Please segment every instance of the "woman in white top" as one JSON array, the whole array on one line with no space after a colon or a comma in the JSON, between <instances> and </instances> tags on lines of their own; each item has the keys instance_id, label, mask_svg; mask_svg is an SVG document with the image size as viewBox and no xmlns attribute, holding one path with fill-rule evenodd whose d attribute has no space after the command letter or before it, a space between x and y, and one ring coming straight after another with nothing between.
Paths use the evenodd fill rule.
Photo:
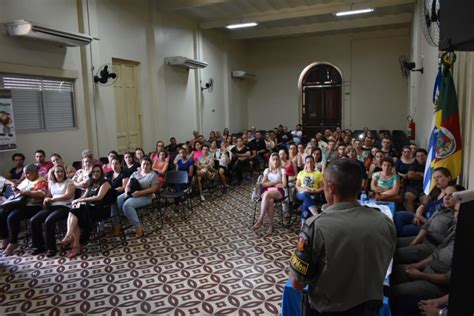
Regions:
<instances>
[{"instance_id":1,"label":"woman in white top","mask_svg":"<svg viewBox=\"0 0 474 316\"><path fill-rule=\"evenodd\" d=\"M261 200L261 211L258 219L252 228L254 230L259 229L263 224L265 214L268 214L269 222L269 226L266 233L267 236L271 235L273 231L274 203L275 200L283 199L285 195L285 189L287 185L287 176L285 170L281 166L281 162L278 153L272 153L270 157L270 167L266 169L263 174Z\"/></svg>"},{"instance_id":2,"label":"woman in white top","mask_svg":"<svg viewBox=\"0 0 474 316\"><path fill-rule=\"evenodd\" d=\"M124 214L132 225L135 227L136 231L135 238L137 239L141 238L144 234L143 228L137 213L136 209L147 205L151 204L153 195L158 189L159 178L155 172L151 169L152 163L149 157L146 156L141 159L141 165L140 169L134 172L130 177L125 188L125 192L117 197L117 204L118 208L122 209ZM118 219L117 209L112 208L112 219L114 226L118 224L119 217ZM140 189L132 188L131 183L136 183L137 181L140 185ZM115 226L113 230L118 230Z\"/></svg>"},{"instance_id":3,"label":"woman in white top","mask_svg":"<svg viewBox=\"0 0 474 316\"><path fill-rule=\"evenodd\" d=\"M226 194L228 187L226 179L226 172L228 172L228 166L232 159L232 155L230 151L227 149L228 143L228 142L223 140L221 143L220 149L215 152L214 155L215 165L218 165L218 173L223 187L222 191Z\"/></svg>"},{"instance_id":4,"label":"woman in white top","mask_svg":"<svg viewBox=\"0 0 474 316\"><path fill-rule=\"evenodd\" d=\"M93 162L91 158L90 157L86 157L82 159L82 168L76 171L76 173L73 177L72 179L76 188L80 189L84 191L87 189L89 182L89 176L91 172L93 166Z\"/></svg>"},{"instance_id":5,"label":"woman in white top","mask_svg":"<svg viewBox=\"0 0 474 316\"><path fill-rule=\"evenodd\" d=\"M75 187L73 181L67 178L66 169L61 165L57 165L51 170L54 171L50 174L48 188L45 199L43 201L44 208L30 219L32 234L32 245L35 249L31 254L37 255L47 250L47 257L51 257L56 255L56 222L67 218L75 192ZM43 223L45 227L45 233L43 237ZM46 243L44 237L46 237Z\"/></svg>"},{"instance_id":6,"label":"woman in white top","mask_svg":"<svg viewBox=\"0 0 474 316\"><path fill-rule=\"evenodd\" d=\"M214 167L214 161L213 156L209 152L209 148L207 144L202 145L202 153L195 162L196 167L197 171L196 174L196 178L200 195L201 201L205 201L205 197L203 196L202 185L202 178L209 179L213 179L216 173Z\"/></svg>"}]
</instances>

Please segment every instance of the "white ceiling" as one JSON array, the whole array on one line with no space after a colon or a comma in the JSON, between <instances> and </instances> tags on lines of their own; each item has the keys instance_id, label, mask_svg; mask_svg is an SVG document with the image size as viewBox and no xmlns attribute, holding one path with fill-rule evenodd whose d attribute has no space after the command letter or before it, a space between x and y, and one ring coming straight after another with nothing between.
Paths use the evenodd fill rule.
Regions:
<instances>
[{"instance_id":1,"label":"white ceiling","mask_svg":"<svg viewBox=\"0 0 474 316\"><path fill-rule=\"evenodd\" d=\"M197 20L201 29L221 29L229 33L232 38L241 39L251 39L282 36L296 36L305 34L352 31L371 29L392 28L396 26L408 26L411 22L416 0L280 0L156 0L158 8L166 12L171 12ZM336 17L333 13L346 10L368 8L368 7L376 9L371 13L341 17ZM226 25L244 22L258 22L258 27L235 30L224 29Z\"/></svg>"}]
</instances>

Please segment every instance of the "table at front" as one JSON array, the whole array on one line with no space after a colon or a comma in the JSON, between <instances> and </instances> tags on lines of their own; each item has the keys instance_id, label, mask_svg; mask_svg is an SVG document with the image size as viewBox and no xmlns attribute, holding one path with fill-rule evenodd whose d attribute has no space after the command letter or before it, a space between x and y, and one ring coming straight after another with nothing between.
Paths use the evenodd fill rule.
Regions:
<instances>
[{"instance_id":1,"label":"table at front","mask_svg":"<svg viewBox=\"0 0 474 316\"><path fill-rule=\"evenodd\" d=\"M301 292L297 292L291 285L291 280L288 280L284 288L282 299L281 316L297 316L301 315ZM390 309L388 303L388 298L384 297L383 301L383 305L379 313L380 316L391 316Z\"/></svg>"}]
</instances>

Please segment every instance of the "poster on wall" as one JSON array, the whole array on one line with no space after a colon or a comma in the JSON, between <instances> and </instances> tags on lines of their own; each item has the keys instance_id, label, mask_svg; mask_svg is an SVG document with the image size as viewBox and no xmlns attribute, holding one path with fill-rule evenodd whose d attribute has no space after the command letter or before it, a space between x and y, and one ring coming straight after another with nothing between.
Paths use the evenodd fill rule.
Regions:
<instances>
[{"instance_id":1,"label":"poster on wall","mask_svg":"<svg viewBox=\"0 0 474 316\"><path fill-rule=\"evenodd\" d=\"M18 149L17 148L15 130L13 112L13 107L12 103L11 90L5 89L0 89L0 151L5 151Z\"/></svg>"}]
</instances>

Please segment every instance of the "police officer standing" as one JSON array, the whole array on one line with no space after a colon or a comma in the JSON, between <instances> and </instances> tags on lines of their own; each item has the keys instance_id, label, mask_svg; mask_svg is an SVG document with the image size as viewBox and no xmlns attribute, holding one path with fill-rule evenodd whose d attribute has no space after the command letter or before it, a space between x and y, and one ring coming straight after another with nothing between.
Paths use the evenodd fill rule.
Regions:
<instances>
[{"instance_id":1,"label":"police officer standing","mask_svg":"<svg viewBox=\"0 0 474 316\"><path fill-rule=\"evenodd\" d=\"M308 302L302 306L303 314L310 315L353 315L376 316L382 304L383 294L383 282L396 247L396 231L393 221L376 209L361 206L357 201L362 177L359 166L353 160L344 159L333 162L326 168L324 178L324 193L329 206L322 213L307 220L299 236L297 247L291 258L290 267L290 276L293 287L300 292L305 285L309 284Z\"/></svg>"}]
</instances>

